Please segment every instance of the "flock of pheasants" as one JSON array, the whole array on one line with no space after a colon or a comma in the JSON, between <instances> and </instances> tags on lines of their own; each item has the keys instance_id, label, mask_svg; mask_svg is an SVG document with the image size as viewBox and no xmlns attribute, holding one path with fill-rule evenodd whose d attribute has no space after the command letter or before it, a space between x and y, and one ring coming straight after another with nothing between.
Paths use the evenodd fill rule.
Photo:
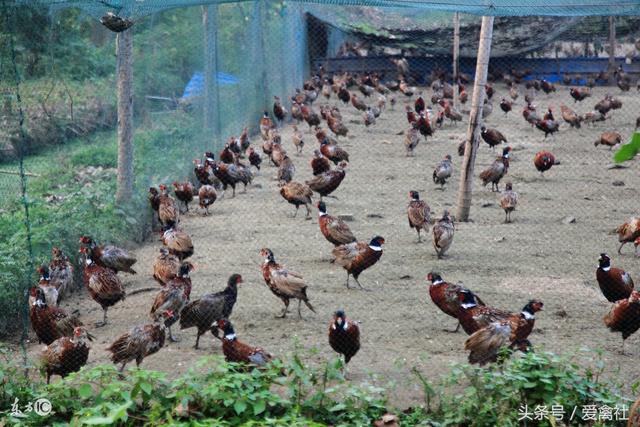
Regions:
<instances>
[{"instance_id":1,"label":"flock of pheasants","mask_svg":"<svg viewBox=\"0 0 640 427\"><path fill-rule=\"evenodd\" d=\"M347 272L346 287L352 277L360 288L359 275L382 259L384 240L380 235L366 241L357 241L344 219L329 215L322 197L330 197L346 177L349 155L337 140L349 133L338 106L320 105L318 114L312 105L336 96L347 107L361 111L363 124L368 127L388 108L393 109L399 98L405 99L408 128L403 134L407 155L412 155L421 138L432 137L448 118L451 122L462 121L462 115L453 105L467 102L466 84L470 80L462 74L452 86L444 73L431 76L433 95L430 107L416 88L409 85L403 76L408 75L406 61L398 59L399 80L384 82L373 72L357 76L348 73L328 75L322 69L291 97L290 111L275 97L272 116L266 111L259 123L262 154L276 167L280 195L297 209L304 205L309 218L314 192L320 196L318 222L321 233L334 246L332 262ZM262 366L273 357L263 349L248 345L237 339L230 317L237 298L237 287L243 280L239 274L232 274L224 290L190 299L192 263L186 261L194 252L193 240L180 226L182 202L188 213L190 204L196 196L203 215L231 187L234 197L236 185L242 183L246 191L254 176L253 168L260 170L263 156L251 145L246 127L238 138L232 136L217 157L211 151L193 162L196 182L173 182L175 200L165 185L149 188L149 199L156 225L161 227L163 245L153 262L153 278L162 286L150 305L151 323L137 326L115 340L108 348L112 361L122 369L133 359L138 366L145 357L157 352L165 345L165 338L175 340L170 327L178 323L181 329L195 328L197 332L195 347L199 346L200 337L208 331L222 342L222 350L227 360ZM456 319L470 337L465 344L470 362L483 364L495 361L502 347L527 351L536 313L544 308L542 301L532 300L518 314L487 307L476 294L460 285L447 282L438 273L432 272L427 277L431 299L443 312ZM90 335L76 316L66 312L56 305L72 282L72 263L59 249L54 248L50 265L39 267L40 281L30 292L30 316L32 326L40 342L47 344L43 357L48 382L53 374L64 376L81 368L88 360ZM123 249L110 245L99 245L88 236L82 236L79 241L84 267L83 278L88 294L104 310L101 325L107 324L107 310L124 300L126 294L118 272L134 273L135 257ZM608 256L602 253L596 275L603 295L614 304L604 321L611 330L621 332L624 340L640 327L640 293L634 291L630 275L612 266ZM499 106L505 114L509 113L524 83L526 105L523 111L524 120L547 135L558 132L560 125L551 106L541 116L532 102L537 91L552 92L557 88L545 80L526 80L527 72L512 70L510 75L501 76L508 86L511 100L501 99ZM272 250L265 248L261 252L264 262L261 267L265 283L284 304L280 317L286 317L291 300L297 300L299 317L302 303L314 312L303 276L278 263ZM436 256L443 257L452 244L455 230L452 216L445 210L440 219L433 221L430 208L416 191L410 191L407 212L410 227L416 230L419 242L430 229ZM305 182L294 181L296 166L283 147L280 128L290 116L294 121L292 139L296 153L302 153L306 137L297 125L305 121L318 145L309 164L315 177ZM360 349L360 332L357 324L338 309L329 325L329 344L348 362ZM593 112L580 116L564 104L560 106L562 119L572 127L604 120L611 111L621 107L621 101L608 95L596 104ZM498 192L501 179L508 173L510 146L504 146L495 161L479 175L483 185L489 184ZM628 241L640 246L640 218L633 218L616 229L622 246ZM508 182L500 196L500 205L505 213L505 222L510 222L519 197ZM448 155L433 168L433 182L443 188L453 172L452 157ZM499 130L481 126L481 138L492 148L508 141ZM535 155L533 164L542 174L557 163L551 152L541 151ZM612 146L621 143L621 135L605 131L596 143ZM592 95L588 87L573 87L569 92L577 103ZM487 84L483 117L493 112L493 87ZM620 89L629 90L629 79L620 68L615 74ZM466 145L464 141L457 151L463 156Z\"/></svg>"}]
</instances>

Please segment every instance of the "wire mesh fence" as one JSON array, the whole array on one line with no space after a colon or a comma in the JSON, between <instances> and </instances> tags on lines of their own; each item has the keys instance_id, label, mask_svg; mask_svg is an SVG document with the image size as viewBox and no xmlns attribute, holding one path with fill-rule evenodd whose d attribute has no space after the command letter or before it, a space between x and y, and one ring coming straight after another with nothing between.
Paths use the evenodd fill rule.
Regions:
<instances>
[{"instance_id":1,"label":"wire mesh fence","mask_svg":"<svg viewBox=\"0 0 640 427\"><path fill-rule=\"evenodd\" d=\"M638 355L633 334L640 324L638 295L632 291L639 255L638 160L615 164L612 156L640 126L640 18L520 16L496 18L474 175L471 222L459 222L455 216L476 70L480 17L461 14L458 74L453 72L454 14L409 7L392 8L257 1L149 10L142 4L121 10L133 42L133 197L117 201L119 160L116 37L98 19L124 24L93 3L77 8L3 4L0 37L0 193L0 333L21 367L31 367L47 344L48 377L113 361L119 368L134 362L178 377L205 355L223 353L229 361L260 365L296 349L316 366L341 353L353 379L384 385L396 381L393 398L402 408L416 403L419 387L410 380L415 367L434 381L454 363L494 361L499 347L528 351L576 352L583 348L602 352L603 373L628 399L640 372L632 362Z\"/></svg>"}]
</instances>

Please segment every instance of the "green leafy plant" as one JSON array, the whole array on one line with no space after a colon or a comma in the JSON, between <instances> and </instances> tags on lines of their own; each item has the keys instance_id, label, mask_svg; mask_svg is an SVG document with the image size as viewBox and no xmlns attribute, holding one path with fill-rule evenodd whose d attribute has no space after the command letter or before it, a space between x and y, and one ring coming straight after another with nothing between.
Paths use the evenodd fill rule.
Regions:
<instances>
[{"instance_id":1,"label":"green leafy plant","mask_svg":"<svg viewBox=\"0 0 640 427\"><path fill-rule=\"evenodd\" d=\"M573 356L560 356L547 352L531 352L506 359L502 364L495 364L484 368L466 365L455 366L445 380L437 388L430 384L418 373L425 390L425 396L438 397L435 404L427 398L425 406L414 409L404 416L413 425L433 425L422 423L432 422L436 425L458 425L481 426L498 425L507 427L521 425L519 418L524 406L531 414L538 405L550 411L552 405L562 406L567 412L566 421L575 407L573 425L579 425L582 418L584 405L608 406L612 407L630 403L613 392L618 388L599 380L604 367L601 355L596 355L594 367L582 367ZM554 425L548 417L536 421L536 425L547 426Z\"/></svg>"},{"instance_id":2,"label":"green leafy plant","mask_svg":"<svg viewBox=\"0 0 640 427\"><path fill-rule=\"evenodd\" d=\"M630 142L621 146L614 155L614 161L617 163L621 163L625 161L628 161L634 158L640 150L640 132L635 132L632 137Z\"/></svg>"},{"instance_id":3,"label":"green leafy plant","mask_svg":"<svg viewBox=\"0 0 640 427\"><path fill-rule=\"evenodd\" d=\"M131 369L120 375L113 366L99 366L82 370L48 386L39 379L27 379L22 368L11 359L8 352L0 349L0 405L8 409L16 397L26 403L40 397L48 397L55 411L43 419L32 414L19 421L24 425L36 425L66 423L73 425L99 425L116 424L126 426L149 425L200 426L210 425L229 426L368 426L386 412L397 413L403 425L420 426L518 426L521 408L526 404L531 410L538 405L561 405L565 408L578 408L570 425L581 425L582 407L588 405L613 407L630 403L616 394L617 386L600 381L600 375L604 367L601 357L592 358L584 367L576 356L559 356L548 352L528 353L485 368L457 365L437 384L432 384L415 368L413 373L425 392L425 405L402 411L389 407L384 390L367 383L353 384L344 378L342 361L334 359L316 367L308 366L299 352L261 369L225 362L219 357L208 357L199 361L186 373L172 380L161 372L139 369ZM548 417L532 424L542 426L556 426ZM596 422L587 425L603 425Z\"/></svg>"}]
</instances>

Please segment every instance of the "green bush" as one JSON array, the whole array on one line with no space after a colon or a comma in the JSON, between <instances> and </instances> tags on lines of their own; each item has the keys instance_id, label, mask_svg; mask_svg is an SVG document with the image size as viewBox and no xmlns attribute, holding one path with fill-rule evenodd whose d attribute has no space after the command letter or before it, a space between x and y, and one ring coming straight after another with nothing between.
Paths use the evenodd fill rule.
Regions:
<instances>
[{"instance_id":1,"label":"green bush","mask_svg":"<svg viewBox=\"0 0 640 427\"><path fill-rule=\"evenodd\" d=\"M187 373L175 380L169 380L164 373L139 369L130 369L124 377L118 373L115 367L103 365L81 371L48 386L39 381L29 383L10 361L4 360L0 365L0 381L5 381L5 392L1 395L0 404L4 408L10 408L16 396L23 403L45 396L51 401L55 412L44 419L34 414L21 421L25 425L37 425L67 422L78 425L101 425L108 424L131 425L181 425L193 425L194 420L203 425L237 426L282 425L317 426L329 423L337 425L358 425L367 424L380 415L385 402L378 393L346 383L340 372L341 363L328 363L319 371L299 370L299 361L292 366L275 360L267 369L247 369L242 365L224 362L218 357L210 357L201 360ZM333 379L323 384L313 384L311 377ZM306 383L303 397L299 383Z\"/></svg>"},{"instance_id":2,"label":"green bush","mask_svg":"<svg viewBox=\"0 0 640 427\"><path fill-rule=\"evenodd\" d=\"M23 403L44 396L51 401L55 412L43 419L33 414L22 420L23 425L69 423L73 425L97 425L114 424L127 426L148 425L205 426L367 426L386 412L396 413L405 426L518 426L518 409L523 405L562 405L566 408L590 404L615 406L630 403L614 393L615 387L599 380L599 370L595 372L578 364L572 357L555 355L551 353L531 353L488 368L471 367L467 365L455 366L447 377L436 386L429 384L415 369L416 377L425 389L425 405L403 411L389 406L384 394L391 392L367 384L355 385L344 379L342 361L335 359L318 368L307 366L298 354L273 363L265 369L249 369L239 364L227 363L218 357L204 358L185 374L171 381L164 373L133 368L121 376L113 366L103 365L84 370L46 387L41 380L29 382L7 353L0 351L0 408L9 408L16 397ZM582 414L578 412L570 425L604 425L579 421ZM543 420L530 423L539 426L562 425Z\"/></svg>"},{"instance_id":3,"label":"green bush","mask_svg":"<svg viewBox=\"0 0 640 427\"><path fill-rule=\"evenodd\" d=\"M601 354L594 356L591 352L586 367L579 364L575 356L559 356L549 352L531 352L523 355L518 354L502 363L483 368L464 365L454 367L443 383L438 388L430 384L418 372L414 371L423 385L426 397L425 406L414 410L407 417L411 425L453 425L510 427L522 425L518 418L524 413L523 405L528 408L529 413L533 413L536 406L544 406L551 412L551 405L560 405L567 409L567 421L574 407L578 408L570 425L579 425L583 415L582 409L584 405L590 405L615 407L630 403L618 395L619 386L603 382L600 377L604 368ZM536 426L553 426L549 419L536 421ZM451 394L451 390L459 389L462 384L463 389ZM615 424L608 420L607 426ZM605 425L596 423L588 425Z\"/></svg>"}]
</instances>

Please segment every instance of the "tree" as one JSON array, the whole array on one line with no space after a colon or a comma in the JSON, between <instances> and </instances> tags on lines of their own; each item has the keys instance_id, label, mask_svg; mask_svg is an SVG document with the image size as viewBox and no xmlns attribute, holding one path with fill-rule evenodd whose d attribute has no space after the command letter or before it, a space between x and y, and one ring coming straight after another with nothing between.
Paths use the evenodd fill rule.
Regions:
<instances>
[{"instance_id":1,"label":"tree","mask_svg":"<svg viewBox=\"0 0 640 427\"><path fill-rule=\"evenodd\" d=\"M117 88L118 128L117 132L118 144L118 157L116 201L120 204L127 202L132 199L134 180L134 158L133 133L133 33L131 28L117 34L116 40L117 70Z\"/></svg>"},{"instance_id":2,"label":"tree","mask_svg":"<svg viewBox=\"0 0 640 427\"><path fill-rule=\"evenodd\" d=\"M490 59L494 16L483 16L482 22L478 52L469 123L465 145L465 153L461 173L461 177L458 195L458 202L456 216L456 220L461 221L468 221L471 207L474 166L479 142L479 134L482 117L482 111L484 103L489 61Z\"/></svg>"}]
</instances>

